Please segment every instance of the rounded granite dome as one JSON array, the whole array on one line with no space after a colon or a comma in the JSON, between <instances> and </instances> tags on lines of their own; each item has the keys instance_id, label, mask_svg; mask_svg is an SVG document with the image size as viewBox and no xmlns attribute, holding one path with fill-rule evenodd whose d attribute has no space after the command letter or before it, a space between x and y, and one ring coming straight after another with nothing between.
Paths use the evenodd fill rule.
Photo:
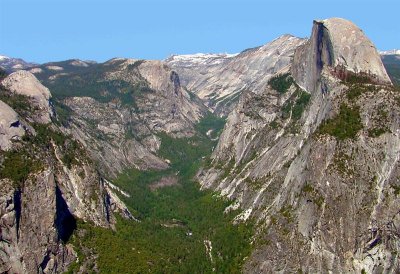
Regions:
<instances>
[{"instance_id":1,"label":"rounded granite dome","mask_svg":"<svg viewBox=\"0 0 400 274\"><path fill-rule=\"evenodd\" d=\"M4 87L13 93L21 95L26 96L31 100L32 104L37 107L34 120L40 123L49 123L53 114L49 101L51 94L48 88L42 85L36 77L32 73L27 71L22 70L13 73L6 77L1 83Z\"/></svg>"},{"instance_id":2,"label":"rounded granite dome","mask_svg":"<svg viewBox=\"0 0 400 274\"><path fill-rule=\"evenodd\" d=\"M2 82L3 85L11 91L15 93L44 100L48 100L51 96L49 89L42 85L39 81L31 72L21 70L11 74L5 78Z\"/></svg>"},{"instance_id":3,"label":"rounded granite dome","mask_svg":"<svg viewBox=\"0 0 400 274\"><path fill-rule=\"evenodd\" d=\"M383 65L379 54L373 43L369 39L360 28L350 21L342 18L331 18L320 21L315 21L315 24L321 24L327 32L332 48L333 66L343 66L348 70L357 73L361 72L374 75L383 82L391 82Z\"/></svg>"}]
</instances>

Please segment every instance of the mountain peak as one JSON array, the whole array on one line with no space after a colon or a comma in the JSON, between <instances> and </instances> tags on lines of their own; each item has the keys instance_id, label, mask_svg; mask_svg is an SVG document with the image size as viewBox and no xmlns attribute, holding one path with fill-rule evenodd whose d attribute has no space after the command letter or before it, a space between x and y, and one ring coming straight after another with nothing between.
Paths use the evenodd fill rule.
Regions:
<instances>
[{"instance_id":1,"label":"mountain peak","mask_svg":"<svg viewBox=\"0 0 400 274\"><path fill-rule=\"evenodd\" d=\"M350 21L340 18L332 18L323 20L314 20L313 25L312 33L309 41L297 49L294 58L294 62L292 70L293 75L299 84L310 91L315 91L317 87L323 68L328 66L332 69L367 75L375 82L386 83L391 83L389 76L387 74L377 50L373 44L360 28Z\"/></svg>"},{"instance_id":2,"label":"mountain peak","mask_svg":"<svg viewBox=\"0 0 400 274\"><path fill-rule=\"evenodd\" d=\"M5 87L13 93L21 95L26 96L32 99L32 104L36 107L38 115L35 119L36 122L43 123L48 123L52 120L50 118L52 115L52 108L50 105L49 100L51 96L49 89L42 85L38 79L30 72L22 70L19 70L7 76L1 83Z\"/></svg>"},{"instance_id":3,"label":"mountain peak","mask_svg":"<svg viewBox=\"0 0 400 274\"><path fill-rule=\"evenodd\" d=\"M0 55L0 67L8 72L13 72L18 70L25 69L29 68L35 65L34 63L30 63L23 60L19 58L14 58L3 55Z\"/></svg>"},{"instance_id":4,"label":"mountain peak","mask_svg":"<svg viewBox=\"0 0 400 274\"><path fill-rule=\"evenodd\" d=\"M365 73L373 75L383 82L391 82L384 68L377 50L374 45L361 29L352 22L348 20L340 18L331 18L321 21L315 23L317 24L321 24L327 32L333 50L332 54L333 60L332 66L343 66L348 70L357 73Z\"/></svg>"},{"instance_id":5,"label":"mountain peak","mask_svg":"<svg viewBox=\"0 0 400 274\"><path fill-rule=\"evenodd\" d=\"M10 59L10 57L2 55L0 55L0 61Z\"/></svg>"}]
</instances>

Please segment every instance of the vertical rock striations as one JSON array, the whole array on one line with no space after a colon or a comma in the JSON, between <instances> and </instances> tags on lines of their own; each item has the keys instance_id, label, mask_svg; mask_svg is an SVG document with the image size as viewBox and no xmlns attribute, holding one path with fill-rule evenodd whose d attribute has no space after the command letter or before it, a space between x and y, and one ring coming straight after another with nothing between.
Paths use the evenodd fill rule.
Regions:
<instances>
[{"instance_id":1,"label":"vertical rock striations","mask_svg":"<svg viewBox=\"0 0 400 274\"><path fill-rule=\"evenodd\" d=\"M77 259L77 255L68 241L75 229L78 218L98 226L112 227L115 222L114 212L122 212L124 217L133 218L128 209L107 186L81 144L70 136L66 136L51 120L50 93L32 74L20 71L5 78L0 87L0 97L7 101L9 105L0 100L0 244L0 273L57 273L67 271L69 265ZM111 203L105 202L112 196Z\"/></svg>"},{"instance_id":2,"label":"vertical rock striations","mask_svg":"<svg viewBox=\"0 0 400 274\"><path fill-rule=\"evenodd\" d=\"M364 75L368 77L376 83L389 84L391 83L377 51L375 47L372 43L358 27L351 22L347 20L339 18L332 18L326 20L314 21L310 39L304 44L298 47L295 52L292 68L292 74L298 85L311 92L325 88L321 83L321 74L324 67L328 67L332 70L339 76L344 76L347 72Z\"/></svg>"},{"instance_id":3,"label":"vertical rock striations","mask_svg":"<svg viewBox=\"0 0 400 274\"><path fill-rule=\"evenodd\" d=\"M347 20L334 18L314 22L311 39L296 49L288 73L282 72L274 76L265 90L257 94L250 92L243 93L237 106L230 115L208 167L198 174L202 187L216 190L235 201L227 210L241 207L244 211L236 217L237 222L254 219L258 226L254 252L243 267L246 273L303 272L319 273L338 272L397 273L400 269L399 261L400 241L400 176L400 110L398 91L392 86L375 48L361 30Z\"/></svg>"},{"instance_id":4,"label":"vertical rock striations","mask_svg":"<svg viewBox=\"0 0 400 274\"><path fill-rule=\"evenodd\" d=\"M288 66L296 48L306 40L289 35L284 35L271 42L259 47L248 49L238 54L229 55L225 54L221 54L217 55L213 54L179 55L172 56L164 61L170 66L177 71L186 87L200 97L212 111L220 115L228 115L237 103L239 97L242 92L249 91L256 93L260 93L266 88L269 78L276 73Z\"/></svg>"}]
</instances>

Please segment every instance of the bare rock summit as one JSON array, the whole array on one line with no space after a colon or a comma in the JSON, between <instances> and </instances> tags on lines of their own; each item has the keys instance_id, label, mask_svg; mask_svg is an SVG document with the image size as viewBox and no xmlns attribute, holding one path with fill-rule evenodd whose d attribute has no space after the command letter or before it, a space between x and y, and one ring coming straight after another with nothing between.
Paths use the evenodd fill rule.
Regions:
<instances>
[{"instance_id":1,"label":"bare rock summit","mask_svg":"<svg viewBox=\"0 0 400 274\"><path fill-rule=\"evenodd\" d=\"M321 73L324 66L334 70L339 74L353 73L367 76L376 83L392 83L386 71L376 48L363 31L350 21L340 18L331 18L324 20L315 20L313 24L312 34L308 42L296 49L292 70L293 75L299 85L309 91L315 91L319 86Z\"/></svg>"},{"instance_id":2,"label":"bare rock summit","mask_svg":"<svg viewBox=\"0 0 400 274\"><path fill-rule=\"evenodd\" d=\"M31 98L34 106L38 108L34 120L40 123L48 123L51 121L52 111L49 101L51 96L49 89L42 85L36 77L30 72L21 70L13 73L6 77L2 82L5 88L16 94L24 95Z\"/></svg>"}]
</instances>

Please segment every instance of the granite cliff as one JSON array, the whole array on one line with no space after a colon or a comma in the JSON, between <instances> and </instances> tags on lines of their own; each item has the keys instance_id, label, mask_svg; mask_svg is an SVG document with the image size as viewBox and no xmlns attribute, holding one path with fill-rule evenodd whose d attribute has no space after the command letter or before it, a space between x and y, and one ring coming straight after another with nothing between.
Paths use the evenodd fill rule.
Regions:
<instances>
[{"instance_id":1,"label":"granite cliff","mask_svg":"<svg viewBox=\"0 0 400 274\"><path fill-rule=\"evenodd\" d=\"M169 166L165 159L160 159L156 154L161 142L158 134L163 133L176 137L185 137L194 135L194 125L204 114L206 110L202 103L183 89L180 84L179 76L162 62L116 58L101 64L89 64L77 66L76 60L47 64L30 69L43 83L51 89L58 103L57 107L65 113L63 125L65 131L71 134L86 146L92 156L99 164L107 176L114 177L125 169L131 167L136 167L140 169L164 169Z\"/></svg>"},{"instance_id":2,"label":"granite cliff","mask_svg":"<svg viewBox=\"0 0 400 274\"><path fill-rule=\"evenodd\" d=\"M187 183L202 161L203 166L196 175L202 189L209 189L232 201L228 207L222 198L219 205L243 233L234 235L246 235L243 224L254 224L250 255L236 263L247 273L399 273L400 249L400 95L396 75L389 77L374 45L358 27L346 19L333 18L314 21L310 39L300 39L287 34L263 46L246 50L238 54L204 54L171 56L163 62L118 58L102 63L74 60L26 66L27 71L17 71L0 80L0 271L20 273L56 273L65 271L81 258L69 239L76 231L76 223L83 221L97 227L114 229L118 214L128 219L136 220L123 201L146 210L138 213L154 221L157 228L180 230L185 244L188 239L198 239L196 249L205 269L227 269L223 246L219 235L212 241L203 225L198 233L187 229L208 214L196 211L196 218L187 223L176 219L168 202L171 197L175 197L180 207L187 209L181 197L173 196L184 191L202 205L212 202L211 196L201 196ZM210 111L228 119L210 158L203 156L201 149L210 151L217 139L221 118L214 130L210 128L211 120L204 119L200 129L198 121L211 115ZM163 260L169 256L161 251L157 257L139 255L139 250L126 245L144 269L158 269L156 258ZM77 272L99 271L95 251L86 248L88 259L76 267ZM128 168L134 168L133 172L124 174L125 182L120 189L111 182ZM178 192L159 193L158 188L175 186ZM178 252L172 267L181 267L182 253ZM227 233L234 230L222 223L218 229ZM122 233L124 242L136 243L135 239ZM141 202L160 201L155 205L135 203L135 198ZM136 193L145 193L144 197L130 196L128 189ZM162 216L160 220L151 215L153 211ZM159 211L153 209L161 204L166 207ZM205 245L204 255L197 247ZM165 139L174 149L165 147ZM128 181L131 175L139 182ZM147 188L143 192L137 191L139 187Z\"/></svg>"},{"instance_id":3,"label":"granite cliff","mask_svg":"<svg viewBox=\"0 0 400 274\"><path fill-rule=\"evenodd\" d=\"M51 94L31 73L19 70L3 79L0 92L0 131L1 135L0 142L0 186L1 190L0 201L0 271L8 273L50 273L66 271L71 263L77 260L77 255L71 245L65 244L74 231L78 219L100 226L112 228L115 221L114 212L120 212L125 218L132 218L127 208L115 196L84 149L83 145L56 125L51 118L53 113L50 102Z\"/></svg>"},{"instance_id":4,"label":"granite cliff","mask_svg":"<svg viewBox=\"0 0 400 274\"><path fill-rule=\"evenodd\" d=\"M176 55L170 57L164 61L175 70L180 76L187 89L194 93L205 102L206 105L215 113L221 115L228 115L231 110L235 107L242 92L249 91L256 93L260 93L266 88L269 78L274 74L288 66L296 48L306 40L289 35L284 35L262 46L245 50L239 54L227 55Z\"/></svg>"},{"instance_id":5,"label":"granite cliff","mask_svg":"<svg viewBox=\"0 0 400 274\"><path fill-rule=\"evenodd\" d=\"M204 189L209 187L236 202L226 210L241 207L246 211L237 216L237 223L252 219L258 223L258 232L254 239L255 249L245 265L244 271L250 273L293 272L297 271L315 273L336 272L396 273L400 269L398 256L400 215L399 191L400 121L399 90L393 87L374 46L364 34L352 23L343 19L333 18L321 21L315 21L310 39L295 50L290 66L272 77L267 88L259 93L247 92L243 93L236 108L229 114L227 123L207 167L198 176Z\"/></svg>"}]
</instances>

